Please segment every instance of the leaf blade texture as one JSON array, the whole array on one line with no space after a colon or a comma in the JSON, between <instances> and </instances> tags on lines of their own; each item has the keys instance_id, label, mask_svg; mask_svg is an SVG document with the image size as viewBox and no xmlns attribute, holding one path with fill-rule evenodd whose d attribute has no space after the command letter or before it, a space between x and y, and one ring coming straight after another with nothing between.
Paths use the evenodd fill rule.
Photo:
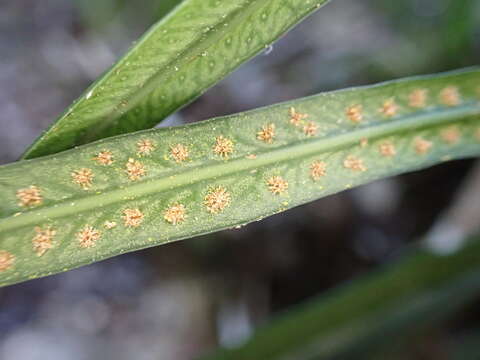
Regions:
<instances>
[{"instance_id":1,"label":"leaf blade texture","mask_svg":"<svg viewBox=\"0 0 480 360\"><path fill-rule=\"evenodd\" d=\"M331 92L234 115L183 126L144 131L103 140L57 154L0 167L0 252L0 264L4 263L0 281L3 285L66 270L123 253L207 233L240 226L322 197L382 178L427 167L450 160L478 156L480 152L480 105L478 95L479 69L470 69L457 72L394 81L378 85Z\"/></svg>"},{"instance_id":2,"label":"leaf blade texture","mask_svg":"<svg viewBox=\"0 0 480 360\"><path fill-rule=\"evenodd\" d=\"M327 0L244 0L239 1L195 0L184 0L163 19L152 27L116 64L82 94L57 120L54 124L33 143L22 158L32 158L50 154L106 137L151 128L167 116L191 101L243 63L264 49L306 16L327 2Z\"/></svg>"}]
</instances>

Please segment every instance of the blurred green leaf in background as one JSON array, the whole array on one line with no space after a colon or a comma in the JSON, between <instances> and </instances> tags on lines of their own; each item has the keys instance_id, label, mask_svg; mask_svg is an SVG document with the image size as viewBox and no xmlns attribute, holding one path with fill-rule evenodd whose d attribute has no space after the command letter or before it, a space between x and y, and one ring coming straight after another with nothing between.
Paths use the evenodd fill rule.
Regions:
<instances>
[{"instance_id":1,"label":"blurred green leaf in background","mask_svg":"<svg viewBox=\"0 0 480 360\"><path fill-rule=\"evenodd\" d=\"M397 262L328 292L279 317L270 324L259 329L253 337L239 348L221 351L215 355L204 358L210 360L245 360L258 357L265 360L280 359L312 360L317 359L366 359L404 359L413 357L403 350L402 341L413 332L429 331L440 322L451 317L454 312L480 294L480 242L477 238L459 252L448 256L435 255L422 248L408 249Z\"/></svg>"}]
</instances>

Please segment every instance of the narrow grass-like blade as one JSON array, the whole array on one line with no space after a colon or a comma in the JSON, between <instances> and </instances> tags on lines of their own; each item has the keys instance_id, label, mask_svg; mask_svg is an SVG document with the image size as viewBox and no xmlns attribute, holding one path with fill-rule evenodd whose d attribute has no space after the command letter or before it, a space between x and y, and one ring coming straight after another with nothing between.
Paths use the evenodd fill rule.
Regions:
<instances>
[{"instance_id":1,"label":"narrow grass-like blade","mask_svg":"<svg viewBox=\"0 0 480 360\"><path fill-rule=\"evenodd\" d=\"M478 68L458 72L396 81L374 86L332 92L239 114L184 126L145 131L103 140L51 156L0 166L0 284L7 284L63 271L126 252L242 225L328 195L385 177L422 168L450 160L480 155L480 103L478 97L480 74Z\"/></svg>"},{"instance_id":2,"label":"narrow grass-like blade","mask_svg":"<svg viewBox=\"0 0 480 360\"><path fill-rule=\"evenodd\" d=\"M306 16L327 2L326 0L185 0L170 13L153 27L102 77L85 91L27 151L23 157L32 158L54 153L103 138L153 127L168 115L191 101L243 63L267 47Z\"/></svg>"}]
</instances>

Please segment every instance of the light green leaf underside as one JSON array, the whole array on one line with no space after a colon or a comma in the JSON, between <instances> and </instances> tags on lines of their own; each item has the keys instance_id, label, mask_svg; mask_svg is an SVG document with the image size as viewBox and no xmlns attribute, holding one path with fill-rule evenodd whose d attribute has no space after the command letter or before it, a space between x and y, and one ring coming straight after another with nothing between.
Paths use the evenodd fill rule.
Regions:
<instances>
[{"instance_id":1,"label":"light green leaf underside","mask_svg":"<svg viewBox=\"0 0 480 360\"><path fill-rule=\"evenodd\" d=\"M33 158L58 152L105 137L151 128L180 107L191 101L243 63L268 46L307 15L328 1L324 0L185 0L161 21L152 27L126 55L84 93L24 154L24 158Z\"/></svg>"},{"instance_id":2,"label":"light green leaf underside","mask_svg":"<svg viewBox=\"0 0 480 360\"><path fill-rule=\"evenodd\" d=\"M351 360L390 359L392 355L401 352L402 340L420 328L424 329L445 320L466 303L474 299L480 289L479 275L480 271L480 243L477 238L457 253L447 256L434 255L423 249L413 249L393 265L357 279L293 309L257 331L247 343L237 348L221 350L203 360L246 360L257 358L265 360L282 359L309 360L334 359ZM379 351L383 356L375 356Z\"/></svg>"},{"instance_id":3,"label":"light green leaf underside","mask_svg":"<svg viewBox=\"0 0 480 360\"><path fill-rule=\"evenodd\" d=\"M126 252L245 224L310 201L384 177L429 166L443 161L480 155L480 104L476 93L480 82L480 70L468 70L454 73L396 81L375 86L332 92L248 112L185 126L146 131L104 140L51 156L0 167L0 249L15 256L15 263L0 274L0 283L7 284L66 270ZM36 226L56 230L52 248L37 257L32 246ZM217 213L208 212L204 198L219 186L230 194L230 204ZM43 199L41 204L29 207L20 207L16 191L36 185ZM102 233L92 248L81 248L77 234L88 225ZM166 209L179 203L186 208L186 220L173 226L164 219ZM93 175L91 188L85 190L72 180L72 172L89 168ZM144 216L142 224L134 228L124 226L124 209L139 209ZM125 166L129 159L140 162L147 174L134 182L130 179ZM226 157L216 154L213 149L220 135L233 142L233 152ZM173 160L170 148L179 143L189 150L188 160L179 163ZM425 107L419 108L410 107L411 94L420 89L425 91ZM354 123L346 114L346 108L362 104L362 122ZM275 135L271 144L257 138L263 127L274 124ZM100 165L93 158L105 150L112 152L114 162L110 165ZM150 140L156 146L150 155L139 155L138 142ZM267 182L280 176L280 185L288 185L288 189L278 194L273 193ZM291 123L291 107L298 113L309 114L299 127ZM325 175L312 179L311 166L317 161L325 166ZM395 116L387 117L379 109L392 100L396 105ZM304 134L304 126L310 124L318 128L313 137ZM105 229L105 221L118 223L113 229ZM444 105L441 101L453 101L455 106Z\"/></svg>"}]
</instances>

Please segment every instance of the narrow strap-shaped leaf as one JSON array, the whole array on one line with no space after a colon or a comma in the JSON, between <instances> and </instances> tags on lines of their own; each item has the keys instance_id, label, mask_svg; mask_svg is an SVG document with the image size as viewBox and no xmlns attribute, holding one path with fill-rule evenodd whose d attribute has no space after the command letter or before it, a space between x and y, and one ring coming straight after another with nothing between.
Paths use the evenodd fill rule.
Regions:
<instances>
[{"instance_id":1,"label":"narrow strap-shaped leaf","mask_svg":"<svg viewBox=\"0 0 480 360\"><path fill-rule=\"evenodd\" d=\"M399 261L388 267L357 279L297 307L260 329L243 345L237 348L221 350L203 360L247 360L257 357L264 360L283 359L319 359L376 359L369 350L376 350L386 345L398 345L404 336L421 327L444 320L460 307L475 298L480 288L480 258L478 254L480 250L480 242L476 239L459 252L446 256L433 255L424 250L412 249ZM388 355L377 359L388 359Z\"/></svg>"},{"instance_id":2,"label":"narrow strap-shaped leaf","mask_svg":"<svg viewBox=\"0 0 480 360\"><path fill-rule=\"evenodd\" d=\"M24 154L24 158L32 158L54 153L109 136L150 128L180 107L191 101L243 63L272 43L307 15L328 1L325 0L184 0L172 13L151 28L128 53L101 78L88 89Z\"/></svg>"},{"instance_id":3,"label":"narrow strap-shaped leaf","mask_svg":"<svg viewBox=\"0 0 480 360\"><path fill-rule=\"evenodd\" d=\"M6 284L62 271L126 252L245 224L293 207L376 179L422 168L441 162L480 154L480 104L478 96L480 73L478 69L390 82L375 86L332 92L248 112L184 126L145 131L103 140L50 156L0 167L0 283Z\"/></svg>"}]
</instances>

